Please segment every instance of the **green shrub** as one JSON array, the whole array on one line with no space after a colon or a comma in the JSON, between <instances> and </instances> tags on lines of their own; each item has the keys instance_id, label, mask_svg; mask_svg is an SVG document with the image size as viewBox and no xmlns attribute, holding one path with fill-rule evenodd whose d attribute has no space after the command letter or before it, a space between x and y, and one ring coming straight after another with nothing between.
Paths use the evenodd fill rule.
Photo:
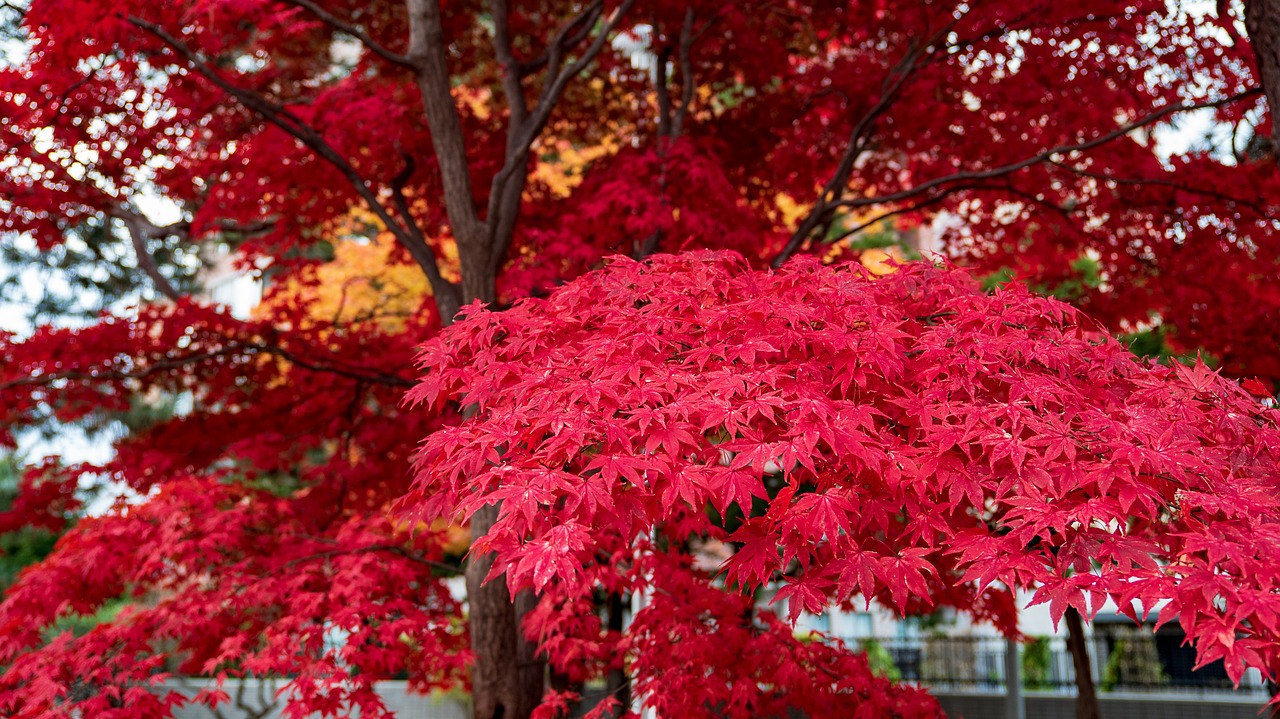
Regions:
<instances>
[{"instance_id":1,"label":"green shrub","mask_svg":"<svg viewBox=\"0 0 1280 719\"><path fill-rule=\"evenodd\" d=\"M1100 686L1105 692L1127 686L1149 687L1164 685L1170 681L1159 659L1154 637L1136 630L1131 630L1121 634L1109 655Z\"/></svg>"},{"instance_id":2,"label":"green shrub","mask_svg":"<svg viewBox=\"0 0 1280 719\"><path fill-rule=\"evenodd\" d=\"M1028 689L1047 689L1052 687L1050 674L1051 662L1051 653L1050 638L1046 636L1038 636L1022 647L1021 659L1022 685Z\"/></svg>"},{"instance_id":3,"label":"green shrub","mask_svg":"<svg viewBox=\"0 0 1280 719\"><path fill-rule=\"evenodd\" d=\"M881 643L874 639L865 639L860 642L861 648L865 655L871 670L876 675L895 681L900 681L902 677L890 653Z\"/></svg>"}]
</instances>

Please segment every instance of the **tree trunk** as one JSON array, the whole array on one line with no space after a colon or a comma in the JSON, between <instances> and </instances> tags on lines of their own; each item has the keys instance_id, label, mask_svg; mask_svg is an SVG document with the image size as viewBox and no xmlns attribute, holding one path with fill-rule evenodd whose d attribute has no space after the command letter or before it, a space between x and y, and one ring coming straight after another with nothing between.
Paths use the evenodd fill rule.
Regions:
<instances>
[{"instance_id":1,"label":"tree trunk","mask_svg":"<svg viewBox=\"0 0 1280 719\"><path fill-rule=\"evenodd\" d=\"M520 593L517 603L512 601L503 576L484 583L493 561L491 555L473 556L468 561L465 574L469 607L469 624L474 662L472 674L474 719L526 719L541 701L544 680L543 664L535 657L536 646L525 639L520 629L519 619L537 600L531 593ZM485 535L497 519L498 506L490 505L476 512L470 521L473 541Z\"/></svg>"},{"instance_id":2,"label":"tree trunk","mask_svg":"<svg viewBox=\"0 0 1280 719\"><path fill-rule=\"evenodd\" d=\"M508 591L504 575L485 582L493 562L492 555L479 556L471 555L465 569L473 659L472 684L474 719L527 719L541 701L545 686L545 664L537 656L537 643L527 641L521 629L522 618L536 605L537 597L531 592L521 592L514 601ZM494 275L487 271L488 249L479 237L472 237L465 241L459 237L459 254L463 272L462 299L464 304L478 300L490 305L496 300ZM492 504L476 512L470 520L472 543L486 535L498 517L499 507ZM468 409L463 414L468 417L472 410Z\"/></svg>"},{"instance_id":3,"label":"tree trunk","mask_svg":"<svg viewBox=\"0 0 1280 719\"><path fill-rule=\"evenodd\" d=\"M1092 674L1089 652L1085 636L1082 617L1074 607L1070 607L1066 610L1065 617L1068 630L1068 648L1073 660L1077 688L1076 719L1100 719L1100 711Z\"/></svg>"},{"instance_id":4,"label":"tree trunk","mask_svg":"<svg viewBox=\"0 0 1280 719\"><path fill-rule=\"evenodd\" d=\"M1265 93L1272 122L1272 139L1271 150L1280 161L1280 0L1245 0L1245 25L1256 57L1261 83Z\"/></svg>"},{"instance_id":5,"label":"tree trunk","mask_svg":"<svg viewBox=\"0 0 1280 719\"><path fill-rule=\"evenodd\" d=\"M527 641L521 629L522 618L536 605L537 597L530 592L522 592L513 603L503 575L485 583L493 561L491 555L479 556L471 555L465 569L473 660L472 681L473 719L527 719L541 701L545 686L545 663L538 658L536 643ZM477 300L490 305L496 300L495 273L489 271L489 247L486 234L473 228L472 234L457 236L460 265L462 270L461 297L463 306ZM471 538L473 543L487 534L498 517L499 507L492 504L476 512L471 519ZM469 417L474 409L464 409L464 416Z\"/></svg>"},{"instance_id":6,"label":"tree trunk","mask_svg":"<svg viewBox=\"0 0 1280 719\"><path fill-rule=\"evenodd\" d=\"M504 575L485 582L493 562L492 555L471 555L464 570L470 611L468 619L473 657L472 690L474 719L527 719L542 700L545 681L545 665L537 656L537 644L526 639L521 628L522 618L536 605L537 597L530 591L521 592L514 601L508 591ZM491 304L495 298L493 277L463 274L463 303L478 299ZM470 527L472 543L487 534L497 519L500 506L490 504L472 515ZM480 261L475 252L467 253L460 247L464 270ZM464 410L464 415L470 416L471 410Z\"/></svg>"},{"instance_id":7,"label":"tree trunk","mask_svg":"<svg viewBox=\"0 0 1280 719\"><path fill-rule=\"evenodd\" d=\"M611 716L616 717L626 716L630 708L631 702L630 680L624 668L620 667L608 672L606 679L606 687L610 694L619 700L619 709ZM617 593L611 593L608 598L608 630L622 632L625 607L622 594Z\"/></svg>"},{"instance_id":8,"label":"tree trunk","mask_svg":"<svg viewBox=\"0 0 1280 719\"><path fill-rule=\"evenodd\" d=\"M514 616L513 627L516 633L517 659L515 670L520 706L527 707L526 713L518 715L523 717L532 712L541 702L546 686L546 661L538 653L538 643L527 638L521 628L524 618L537 607L539 597L532 590L524 590L517 595L513 604ZM505 588L505 578L500 582Z\"/></svg>"}]
</instances>

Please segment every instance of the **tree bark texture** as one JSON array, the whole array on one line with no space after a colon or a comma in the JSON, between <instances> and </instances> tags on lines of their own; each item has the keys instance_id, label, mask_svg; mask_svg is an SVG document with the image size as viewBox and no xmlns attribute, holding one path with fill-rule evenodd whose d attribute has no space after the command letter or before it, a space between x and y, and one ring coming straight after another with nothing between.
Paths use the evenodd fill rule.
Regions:
<instances>
[{"instance_id":1,"label":"tree bark texture","mask_svg":"<svg viewBox=\"0 0 1280 719\"><path fill-rule=\"evenodd\" d=\"M529 716L541 700L544 686L544 666L536 655L536 645L523 637L518 618L531 609L537 600L531 592L522 592L513 603L503 577L484 583L493 561L492 555L472 556L468 561L465 574L469 607L469 620L472 648L476 660L473 667L473 714L476 719L522 719ZM470 521L473 541L485 535L498 517L498 505L490 505L475 513Z\"/></svg>"},{"instance_id":2,"label":"tree bark texture","mask_svg":"<svg viewBox=\"0 0 1280 719\"><path fill-rule=\"evenodd\" d=\"M1280 0L1248 0L1245 4L1245 25L1254 51L1262 85L1272 120L1272 150L1280 158L1280 127L1277 115L1280 111Z\"/></svg>"},{"instance_id":3,"label":"tree bark texture","mask_svg":"<svg viewBox=\"0 0 1280 719\"><path fill-rule=\"evenodd\" d=\"M1076 719L1102 719L1093 678L1089 652L1084 631L1083 619L1078 611L1073 606L1066 609L1065 618L1068 630L1068 648L1072 657L1075 673L1077 690Z\"/></svg>"}]
</instances>

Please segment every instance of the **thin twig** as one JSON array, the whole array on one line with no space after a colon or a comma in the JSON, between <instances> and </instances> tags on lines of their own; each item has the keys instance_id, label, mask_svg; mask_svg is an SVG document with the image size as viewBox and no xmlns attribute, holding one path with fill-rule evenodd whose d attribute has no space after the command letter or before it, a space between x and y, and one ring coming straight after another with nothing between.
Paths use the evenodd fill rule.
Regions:
<instances>
[{"instance_id":1,"label":"thin twig","mask_svg":"<svg viewBox=\"0 0 1280 719\"><path fill-rule=\"evenodd\" d=\"M130 238L138 267L151 281L156 290L174 303L184 297L163 274L149 248L148 241L156 236L148 230L155 227L139 215L122 211L113 215L123 223Z\"/></svg>"},{"instance_id":2,"label":"thin twig","mask_svg":"<svg viewBox=\"0 0 1280 719\"><path fill-rule=\"evenodd\" d=\"M160 373L224 357L260 355L276 356L304 370L315 372L335 374L342 377L359 381L399 387L411 387L415 385L415 381L393 374L364 372L340 365L328 364L304 358L291 351L278 346L256 343L234 343L220 349L181 356L158 359L150 362L141 368L128 371L97 367L49 372L19 378L0 383L0 391L22 386L43 387L62 380L93 382L136 380L144 379Z\"/></svg>"},{"instance_id":3,"label":"thin twig","mask_svg":"<svg viewBox=\"0 0 1280 719\"><path fill-rule=\"evenodd\" d=\"M1255 202L1207 188L1196 187L1161 178L1134 178L1093 171L1066 163L1049 160L1049 164L1082 177L1129 186L1159 186L1216 199L1248 208L1261 217L1271 219L1277 214L1273 210L1259 206Z\"/></svg>"},{"instance_id":4,"label":"thin twig","mask_svg":"<svg viewBox=\"0 0 1280 719\"><path fill-rule=\"evenodd\" d=\"M154 36L187 61L193 70L244 106L295 138L317 155L331 164L347 179L355 191L405 248L424 271L437 298L452 293L452 283L442 277L433 251L419 228L411 222L404 226L398 222L382 204L370 185L349 162L330 145L317 130L303 122L298 116L257 92L233 84L217 72L192 48L159 25L135 16L128 16L126 21Z\"/></svg>"},{"instance_id":5,"label":"thin twig","mask_svg":"<svg viewBox=\"0 0 1280 719\"><path fill-rule=\"evenodd\" d=\"M1174 105L1157 110L1143 117L1090 140L1073 144L1057 146L1017 162L982 171L966 171L933 179L911 188L884 196L857 198L838 201L832 205L854 208L876 205L909 199L937 187L952 183L997 178L1046 162L1057 156L1086 151L1115 140L1173 114L1198 110L1217 108L1262 94L1261 88L1253 88L1228 97L1216 100Z\"/></svg>"},{"instance_id":6,"label":"thin twig","mask_svg":"<svg viewBox=\"0 0 1280 719\"><path fill-rule=\"evenodd\" d=\"M678 57L681 70L682 94L681 104L671 122L671 138L678 138L681 134L684 121L691 104L696 83L691 60L692 45L695 38L693 31L694 17L693 7L687 7L681 32ZM715 21L714 17L708 27Z\"/></svg>"},{"instance_id":7,"label":"thin twig","mask_svg":"<svg viewBox=\"0 0 1280 719\"><path fill-rule=\"evenodd\" d=\"M284 0L284 2L307 10L318 19L343 33L355 38L371 51L391 63L410 68L416 67L408 56L390 50L376 41L365 32L353 24L342 20L326 10L311 0Z\"/></svg>"},{"instance_id":8,"label":"thin twig","mask_svg":"<svg viewBox=\"0 0 1280 719\"><path fill-rule=\"evenodd\" d=\"M385 552L395 554L423 566L455 576L462 574L462 569L449 564L428 559L399 545L391 544L376 544L358 548L330 550L296 558L281 565L276 571L293 567L307 562L339 556L381 552Z\"/></svg>"},{"instance_id":9,"label":"thin twig","mask_svg":"<svg viewBox=\"0 0 1280 719\"><path fill-rule=\"evenodd\" d=\"M824 186L816 203L781 250L771 261L771 267L778 268L788 259L813 235L815 230L829 225L834 199L842 192L857 161L865 151L868 144L868 134L882 115L891 107L914 70L917 62L929 43L913 43L904 56L885 77L880 97L855 125L851 133L845 150L834 174Z\"/></svg>"},{"instance_id":10,"label":"thin twig","mask_svg":"<svg viewBox=\"0 0 1280 719\"><path fill-rule=\"evenodd\" d=\"M561 69L564 48L563 39L573 25L572 21L564 26L553 41L545 82L538 101L507 146L515 151L509 152L503 166L492 180L487 219L490 245L489 270L495 272L501 266L512 238L515 218L519 205L519 196L507 190L507 184L517 171L525 172L530 149L544 129L567 84L593 62L636 0L624 0L604 23L591 43L572 63ZM584 12L598 16L603 13L603 1L596 0Z\"/></svg>"}]
</instances>

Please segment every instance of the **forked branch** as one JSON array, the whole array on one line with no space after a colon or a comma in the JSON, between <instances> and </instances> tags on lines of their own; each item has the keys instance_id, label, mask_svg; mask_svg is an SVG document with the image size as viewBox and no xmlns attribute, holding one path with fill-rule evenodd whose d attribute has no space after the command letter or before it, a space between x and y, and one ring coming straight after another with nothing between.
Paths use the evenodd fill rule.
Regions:
<instances>
[{"instance_id":1,"label":"forked branch","mask_svg":"<svg viewBox=\"0 0 1280 719\"><path fill-rule=\"evenodd\" d=\"M369 34L354 24L343 20L311 0L282 0L286 3L306 10L318 19L341 33L354 37L372 52L390 63L410 68L415 66L408 56L392 51L372 38Z\"/></svg>"},{"instance_id":2,"label":"forked branch","mask_svg":"<svg viewBox=\"0 0 1280 719\"><path fill-rule=\"evenodd\" d=\"M184 59L191 69L245 107L296 139L318 156L336 168L349 182L357 194L422 268L438 300L455 296L453 285L442 276L433 251L420 230L413 222L398 222L382 203L368 181L312 127L292 112L258 92L233 84L216 71L192 48L160 25L135 16L127 16L127 22L149 33L165 44L170 50Z\"/></svg>"}]
</instances>

